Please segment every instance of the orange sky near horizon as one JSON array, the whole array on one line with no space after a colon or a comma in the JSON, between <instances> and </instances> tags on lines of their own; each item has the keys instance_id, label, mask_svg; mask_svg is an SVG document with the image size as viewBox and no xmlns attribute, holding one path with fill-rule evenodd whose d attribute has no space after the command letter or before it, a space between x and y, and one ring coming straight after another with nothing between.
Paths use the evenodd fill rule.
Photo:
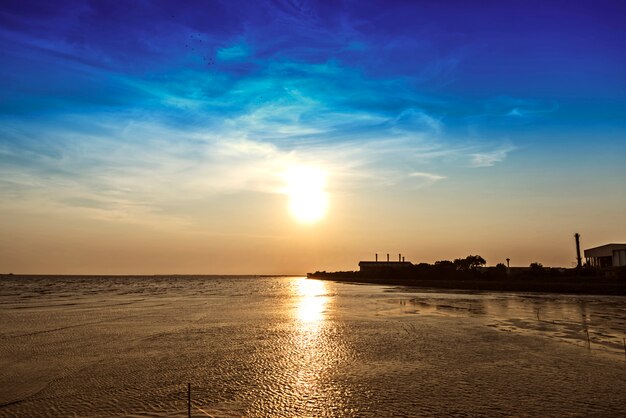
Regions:
<instances>
[{"instance_id":1,"label":"orange sky near horizon","mask_svg":"<svg viewBox=\"0 0 626 418\"><path fill-rule=\"evenodd\" d=\"M16 202L13 209L2 208L0 222L0 265L3 273L44 274L299 274L319 270L357 270L359 260L373 260L376 251L383 260L387 252L394 261L400 253L414 263L456 258L479 253L491 266L510 258L512 266L525 266L536 261L548 266L571 267L575 262L574 233L579 231L583 248L619 241L626 233L624 226L615 225L611 220L621 218L624 198L618 195L602 207L590 201L577 203L577 194L563 189L570 196L557 197L541 189L522 190L528 180L522 177L505 185L494 181L489 188L473 188L484 179L472 175L461 178L450 178L425 187L410 190L381 186L351 190L333 188L331 177L329 187L329 208L324 218L312 223L301 223L289 212L289 196L278 193L236 193L204 197L195 207L187 206L184 215L163 213L153 217L117 218L89 210L72 210L35 205L20 209Z\"/></svg>"}]
</instances>

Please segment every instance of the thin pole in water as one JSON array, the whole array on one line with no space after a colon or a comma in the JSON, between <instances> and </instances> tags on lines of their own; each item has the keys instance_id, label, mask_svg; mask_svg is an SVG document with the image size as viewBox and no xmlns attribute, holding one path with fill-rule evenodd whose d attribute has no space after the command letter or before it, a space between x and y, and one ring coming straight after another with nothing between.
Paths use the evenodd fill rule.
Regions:
<instances>
[{"instance_id":1,"label":"thin pole in water","mask_svg":"<svg viewBox=\"0 0 626 418\"><path fill-rule=\"evenodd\" d=\"M587 336L588 344L588 348L590 351L591 345L590 338L588 329L585 329Z\"/></svg>"},{"instance_id":2,"label":"thin pole in water","mask_svg":"<svg viewBox=\"0 0 626 418\"><path fill-rule=\"evenodd\" d=\"M188 417L191 418L191 386L189 382L188 385Z\"/></svg>"},{"instance_id":3,"label":"thin pole in water","mask_svg":"<svg viewBox=\"0 0 626 418\"><path fill-rule=\"evenodd\" d=\"M625 358L626 356L626 338L623 338L624 350Z\"/></svg>"}]
</instances>

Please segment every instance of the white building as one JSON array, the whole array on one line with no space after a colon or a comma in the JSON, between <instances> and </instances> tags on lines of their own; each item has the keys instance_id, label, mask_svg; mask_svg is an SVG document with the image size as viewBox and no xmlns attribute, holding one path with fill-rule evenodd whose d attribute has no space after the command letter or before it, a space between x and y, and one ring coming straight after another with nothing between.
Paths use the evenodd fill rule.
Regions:
<instances>
[{"instance_id":1,"label":"white building","mask_svg":"<svg viewBox=\"0 0 626 418\"><path fill-rule=\"evenodd\" d=\"M587 261L587 264L594 267L611 267L626 266L626 244L618 244L612 243L584 250L584 255Z\"/></svg>"}]
</instances>

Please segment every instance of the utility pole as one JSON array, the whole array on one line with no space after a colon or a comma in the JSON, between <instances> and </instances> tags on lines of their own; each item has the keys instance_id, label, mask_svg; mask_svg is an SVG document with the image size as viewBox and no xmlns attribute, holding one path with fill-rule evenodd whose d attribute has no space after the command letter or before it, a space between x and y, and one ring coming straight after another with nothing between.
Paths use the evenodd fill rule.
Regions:
<instances>
[{"instance_id":1,"label":"utility pole","mask_svg":"<svg viewBox=\"0 0 626 418\"><path fill-rule=\"evenodd\" d=\"M582 262L580 248L580 235L579 233L575 233L574 237L575 237L576 246L577 256L577 268L581 268L582 266Z\"/></svg>"}]
</instances>

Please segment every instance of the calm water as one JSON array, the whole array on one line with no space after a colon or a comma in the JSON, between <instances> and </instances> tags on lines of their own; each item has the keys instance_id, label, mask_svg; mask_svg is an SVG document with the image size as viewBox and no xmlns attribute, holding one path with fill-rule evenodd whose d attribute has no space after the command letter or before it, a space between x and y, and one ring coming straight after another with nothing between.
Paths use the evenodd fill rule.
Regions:
<instances>
[{"instance_id":1,"label":"calm water","mask_svg":"<svg viewBox=\"0 0 626 418\"><path fill-rule=\"evenodd\" d=\"M134 277L70 278L0 278L0 416L186 416L186 383L191 382L194 416L511 416L582 415L626 415L626 358L622 341L626 327L626 298L482 293L437 293L378 286L364 286L309 280L302 278Z\"/></svg>"}]
</instances>

